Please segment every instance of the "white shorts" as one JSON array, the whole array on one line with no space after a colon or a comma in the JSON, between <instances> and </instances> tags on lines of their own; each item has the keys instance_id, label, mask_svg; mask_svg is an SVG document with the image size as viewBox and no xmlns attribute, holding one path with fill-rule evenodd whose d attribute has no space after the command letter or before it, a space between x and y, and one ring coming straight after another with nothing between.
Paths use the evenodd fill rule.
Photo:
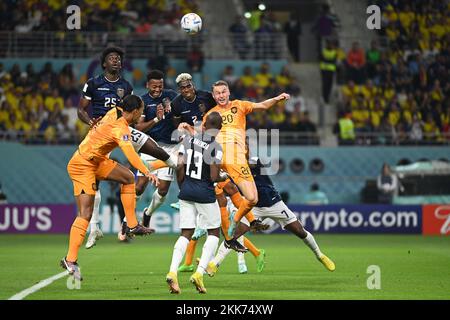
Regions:
<instances>
[{"instance_id":1,"label":"white shorts","mask_svg":"<svg viewBox=\"0 0 450 320\"><path fill-rule=\"evenodd\" d=\"M252 207L252 211L255 217L261 219L269 218L280 224L283 229L287 225L297 220L296 216L286 205L283 201L279 201L270 207Z\"/></svg>"},{"instance_id":2,"label":"white shorts","mask_svg":"<svg viewBox=\"0 0 450 320\"><path fill-rule=\"evenodd\" d=\"M134 148L136 152L138 152L149 138L148 135L134 128L130 127L129 127L131 134L131 141Z\"/></svg>"},{"instance_id":3,"label":"white shorts","mask_svg":"<svg viewBox=\"0 0 450 320\"><path fill-rule=\"evenodd\" d=\"M180 200L180 229L194 229L197 227L203 229L215 229L221 227L221 220L220 209L217 201L213 203L199 203L191 201Z\"/></svg>"},{"instance_id":4,"label":"white shorts","mask_svg":"<svg viewBox=\"0 0 450 320\"><path fill-rule=\"evenodd\" d=\"M174 175L175 171L173 168L169 167L165 167L154 171L153 173L160 179L166 181L174 181ZM178 152L180 144L170 144L158 143L159 146L166 152L170 155ZM153 161L157 160L156 158L146 154L140 152L140 156L142 160L146 163L149 161ZM143 174L142 173L138 171L137 176L143 176Z\"/></svg>"}]
</instances>

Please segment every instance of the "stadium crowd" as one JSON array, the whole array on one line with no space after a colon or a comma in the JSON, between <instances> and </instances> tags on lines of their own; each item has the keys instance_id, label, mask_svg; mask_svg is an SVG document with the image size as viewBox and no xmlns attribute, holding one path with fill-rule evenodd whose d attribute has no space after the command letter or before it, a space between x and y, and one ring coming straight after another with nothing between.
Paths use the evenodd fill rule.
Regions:
<instances>
[{"instance_id":1,"label":"stadium crowd","mask_svg":"<svg viewBox=\"0 0 450 320\"><path fill-rule=\"evenodd\" d=\"M5 70L0 63L0 131L8 135L12 140L17 138L32 143L43 141L50 143L68 143L76 141L85 136L87 127L77 119L75 110L79 100L81 90L79 81L74 75L71 64L67 64L58 72L54 71L51 62L45 64L41 70L35 71L33 65L29 63L23 71L18 64L13 65L10 70ZM291 93L291 99L284 103L280 103L269 111L265 113L257 112L248 116L248 128L255 128L279 129L283 131L294 131L303 133L305 137L304 143L319 143L316 134L316 125L309 119L308 110L298 84L289 72L287 65L277 74L272 74L269 63L262 63L258 70L254 70L249 66L245 67L242 76L235 76L233 66L229 65L223 71L222 78L228 82L234 98L253 101L262 101L283 91Z\"/></svg>"},{"instance_id":2,"label":"stadium crowd","mask_svg":"<svg viewBox=\"0 0 450 320\"><path fill-rule=\"evenodd\" d=\"M450 53L450 3L446 1L378 1L382 9L383 15L379 39L372 41L371 46L365 50L355 41L347 54L337 54L338 74L340 66L346 83L340 88L339 119L336 129L341 144L440 144L450 140ZM380 48L379 43L384 43L384 48Z\"/></svg>"},{"instance_id":3,"label":"stadium crowd","mask_svg":"<svg viewBox=\"0 0 450 320\"><path fill-rule=\"evenodd\" d=\"M301 89L295 78L289 72L288 66L284 66L281 70L279 74L272 74L269 63L262 63L258 70L254 70L249 66L244 67L243 74L239 77L234 74L233 66L229 65L224 69L222 78L230 84L230 90L234 98L238 99L254 101L262 101L271 97L281 92L287 92L292 96L289 100L281 102L267 112L255 112L247 116L247 127L256 129L261 128L274 129L278 129L283 132L299 132L303 134L299 142L307 144L315 144L319 142L316 133L316 125L311 121L305 100L301 94Z\"/></svg>"}]
</instances>

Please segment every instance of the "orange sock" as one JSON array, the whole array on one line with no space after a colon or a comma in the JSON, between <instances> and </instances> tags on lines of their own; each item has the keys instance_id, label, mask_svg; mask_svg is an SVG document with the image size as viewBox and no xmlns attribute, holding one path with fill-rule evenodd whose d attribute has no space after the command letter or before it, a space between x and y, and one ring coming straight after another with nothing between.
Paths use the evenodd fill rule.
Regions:
<instances>
[{"instance_id":1,"label":"orange sock","mask_svg":"<svg viewBox=\"0 0 450 320\"><path fill-rule=\"evenodd\" d=\"M190 241L186 250L185 263L183 264L187 265L191 265L193 260L193 257L195 252L197 241L198 240L190 240Z\"/></svg>"},{"instance_id":2,"label":"orange sock","mask_svg":"<svg viewBox=\"0 0 450 320\"><path fill-rule=\"evenodd\" d=\"M149 170L152 171L167 167L169 166L163 161L161 160L154 160L156 161L147 162Z\"/></svg>"},{"instance_id":3,"label":"orange sock","mask_svg":"<svg viewBox=\"0 0 450 320\"><path fill-rule=\"evenodd\" d=\"M240 208L241 205L244 199L239 192L237 192L230 197L230 198L236 208ZM246 214L247 221L248 220L250 223L255 220L254 214L251 211Z\"/></svg>"},{"instance_id":4,"label":"orange sock","mask_svg":"<svg viewBox=\"0 0 450 320\"><path fill-rule=\"evenodd\" d=\"M229 240L230 238L228 235L228 230L230 222L229 219L229 215L228 211L226 207L222 207L220 208L221 214L221 224L222 232L226 240Z\"/></svg>"},{"instance_id":5,"label":"orange sock","mask_svg":"<svg viewBox=\"0 0 450 320\"><path fill-rule=\"evenodd\" d=\"M84 240L85 236L89 223L89 221L81 217L77 217L73 223L70 231L69 244L69 249L66 257L67 261L76 262L78 257L78 251Z\"/></svg>"},{"instance_id":6,"label":"orange sock","mask_svg":"<svg viewBox=\"0 0 450 320\"><path fill-rule=\"evenodd\" d=\"M234 220L236 223L240 221L242 218L244 216L251 210L253 206L250 203L250 202L245 199L243 199L239 208L237 212L234 217Z\"/></svg>"},{"instance_id":7,"label":"orange sock","mask_svg":"<svg viewBox=\"0 0 450 320\"><path fill-rule=\"evenodd\" d=\"M250 252L256 257L260 255L260 253L259 248L258 250L251 241L245 237L244 238L244 246L249 249Z\"/></svg>"},{"instance_id":8,"label":"orange sock","mask_svg":"<svg viewBox=\"0 0 450 320\"><path fill-rule=\"evenodd\" d=\"M121 190L121 201L124 209L128 227L133 228L137 226L138 224L136 217L135 211L136 203L135 184L134 183L132 184L122 185Z\"/></svg>"}]
</instances>

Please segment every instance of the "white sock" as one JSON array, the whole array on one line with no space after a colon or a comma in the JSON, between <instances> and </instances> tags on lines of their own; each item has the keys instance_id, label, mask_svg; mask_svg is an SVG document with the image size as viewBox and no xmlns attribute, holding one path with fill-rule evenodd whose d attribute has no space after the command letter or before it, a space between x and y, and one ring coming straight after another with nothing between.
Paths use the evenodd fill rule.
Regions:
<instances>
[{"instance_id":1,"label":"white sock","mask_svg":"<svg viewBox=\"0 0 450 320\"><path fill-rule=\"evenodd\" d=\"M148 207L147 214L148 215L152 215L154 211L160 207L164 202L166 197L162 197L158 192L156 189L152 196L152 200Z\"/></svg>"},{"instance_id":2,"label":"white sock","mask_svg":"<svg viewBox=\"0 0 450 320\"><path fill-rule=\"evenodd\" d=\"M238 264L245 264L245 253L239 252L237 252L238 262ZM237 241L243 245L244 247L244 236L242 236L237 239Z\"/></svg>"},{"instance_id":3,"label":"white sock","mask_svg":"<svg viewBox=\"0 0 450 320\"><path fill-rule=\"evenodd\" d=\"M212 261L216 266L220 266L220 265L222 262L231 251L231 249L228 249L225 247L224 240L220 245L216 255Z\"/></svg>"},{"instance_id":4,"label":"white sock","mask_svg":"<svg viewBox=\"0 0 450 320\"><path fill-rule=\"evenodd\" d=\"M170 272L172 272L176 273L186 251L189 241L188 239L183 236L180 236L174 246L174 247L170 268Z\"/></svg>"},{"instance_id":5,"label":"white sock","mask_svg":"<svg viewBox=\"0 0 450 320\"><path fill-rule=\"evenodd\" d=\"M322 254L319 247L316 242L315 239L312 234L305 230L305 231L307 234L307 236L303 239L302 239L307 246L313 251L317 258L319 258L323 255Z\"/></svg>"},{"instance_id":6,"label":"white sock","mask_svg":"<svg viewBox=\"0 0 450 320\"><path fill-rule=\"evenodd\" d=\"M95 194L93 210L92 216L90 222L90 231L91 233L99 229L98 225L99 221L99 212L101 200L101 194L99 190L97 190Z\"/></svg>"},{"instance_id":7,"label":"white sock","mask_svg":"<svg viewBox=\"0 0 450 320\"><path fill-rule=\"evenodd\" d=\"M208 235L203 247L201 256L200 261L198 267L196 271L197 272L204 274L207 266L210 261L211 256L214 254L218 246L219 242L219 238L216 236L212 235Z\"/></svg>"}]
</instances>

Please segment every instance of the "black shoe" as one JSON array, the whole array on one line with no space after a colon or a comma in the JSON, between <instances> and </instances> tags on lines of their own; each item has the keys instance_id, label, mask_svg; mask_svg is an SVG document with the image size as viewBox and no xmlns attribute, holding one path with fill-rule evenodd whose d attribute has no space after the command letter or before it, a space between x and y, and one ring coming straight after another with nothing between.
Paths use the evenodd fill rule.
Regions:
<instances>
[{"instance_id":1,"label":"black shoe","mask_svg":"<svg viewBox=\"0 0 450 320\"><path fill-rule=\"evenodd\" d=\"M257 219L250 223L250 231L253 232L258 232L266 230L269 228L269 225L265 224L263 224L261 220Z\"/></svg>"},{"instance_id":2,"label":"black shoe","mask_svg":"<svg viewBox=\"0 0 450 320\"><path fill-rule=\"evenodd\" d=\"M226 248L235 250L235 251L244 253L248 252L248 249L242 245L235 239L234 238L232 239L223 241Z\"/></svg>"},{"instance_id":3,"label":"black shoe","mask_svg":"<svg viewBox=\"0 0 450 320\"><path fill-rule=\"evenodd\" d=\"M140 235L138 236L147 235L155 232L155 230L153 229L147 228L139 224L136 227L132 228L128 228L127 232L127 236L133 236Z\"/></svg>"}]
</instances>

